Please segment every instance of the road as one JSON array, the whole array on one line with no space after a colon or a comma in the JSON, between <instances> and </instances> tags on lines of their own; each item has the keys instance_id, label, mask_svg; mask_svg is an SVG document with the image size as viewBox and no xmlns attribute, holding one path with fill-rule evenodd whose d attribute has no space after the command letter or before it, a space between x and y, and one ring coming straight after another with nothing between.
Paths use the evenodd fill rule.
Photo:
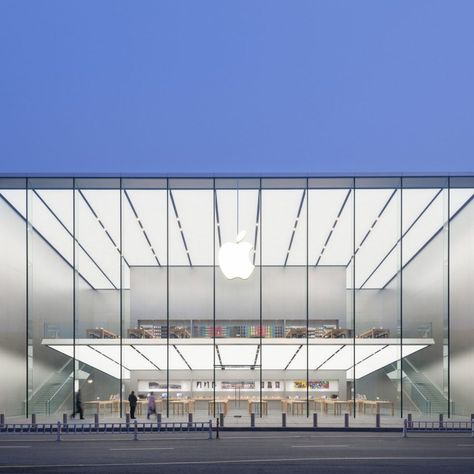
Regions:
<instances>
[{"instance_id":1,"label":"road","mask_svg":"<svg viewBox=\"0 0 474 474\"><path fill-rule=\"evenodd\" d=\"M412 435L405 440L395 433L275 433L223 432L219 439L207 440L204 434L159 434L141 435L139 441L133 441L130 435L65 435L59 444L51 435L0 436L0 473L130 473L171 473L175 474L214 473L239 474L248 473L296 473L300 474L320 472L329 473L420 473L427 474L474 473L474 439L463 434L425 435Z\"/></svg>"}]
</instances>

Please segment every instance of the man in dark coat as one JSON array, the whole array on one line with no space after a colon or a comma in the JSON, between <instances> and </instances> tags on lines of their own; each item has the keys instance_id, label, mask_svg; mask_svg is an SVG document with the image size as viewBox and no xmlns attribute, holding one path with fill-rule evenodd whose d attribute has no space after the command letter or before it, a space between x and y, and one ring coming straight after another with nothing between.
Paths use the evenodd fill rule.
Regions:
<instances>
[{"instance_id":1,"label":"man in dark coat","mask_svg":"<svg viewBox=\"0 0 474 474\"><path fill-rule=\"evenodd\" d=\"M77 413L78 414L80 415L80 419L84 419L84 417L82 405L81 393L79 389L76 394L76 407L72 415L73 419Z\"/></svg>"},{"instance_id":2,"label":"man in dark coat","mask_svg":"<svg viewBox=\"0 0 474 474\"><path fill-rule=\"evenodd\" d=\"M128 398L128 399L130 406L130 417L131 419L135 419L135 412L137 404L137 398L133 390L130 394Z\"/></svg>"}]
</instances>

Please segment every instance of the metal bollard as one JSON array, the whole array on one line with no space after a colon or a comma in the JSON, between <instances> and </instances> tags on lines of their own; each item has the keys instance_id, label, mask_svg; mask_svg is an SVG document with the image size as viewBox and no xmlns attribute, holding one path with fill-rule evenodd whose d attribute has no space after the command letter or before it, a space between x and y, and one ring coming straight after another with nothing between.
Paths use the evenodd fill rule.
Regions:
<instances>
[{"instance_id":1,"label":"metal bollard","mask_svg":"<svg viewBox=\"0 0 474 474\"><path fill-rule=\"evenodd\" d=\"M220 427L224 427L224 413L220 413L219 416L219 421Z\"/></svg>"},{"instance_id":2,"label":"metal bollard","mask_svg":"<svg viewBox=\"0 0 474 474\"><path fill-rule=\"evenodd\" d=\"M125 416L125 422L127 426L128 427L130 423L130 415L128 412Z\"/></svg>"},{"instance_id":3,"label":"metal bollard","mask_svg":"<svg viewBox=\"0 0 474 474\"><path fill-rule=\"evenodd\" d=\"M404 421L402 435L403 438L407 438L407 429L408 423L409 423L407 419L404 419Z\"/></svg>"},{"instance_id":4,"label":"metal bollard","mask_svg":"<svg viewBox=\"0 0 474 474\"><path fill-rule=\"evenodd\" d=\"M31 417L31 422L32 426L35 426L36 424L36 414L32 414Z\"/></svg>"},{"instance_id":5,"label":"metal bollard","mask_svg":"<svg viewBox=\"0 0 474 474\"><path fill-rule=\"evenodd\" d=\"M94 421L96 431L98 429L99 421L99 414L97 413L95 414L94 415Z\"/></svg>"},{"instance_id":6,"label":"metal bollard","mask_svg":"<svg viewBox=\"0 0 474 474\"><path fill-rule=\"evenodd\" d=\"M344 416L344 426L345 428L349 428L349 413L345 413Z\"/></svg>"},{"instance_id":7,"label":"metal bollard","mask_svg":"<svg viewBox=\"0 0 474 474\"><path fill-rule=\"evenodd\" d=\"M412 415L410 412L407 416L407 421L408 427L411 427L412 425Z\"/></svg>"},{"instance_id":8,"label":"metal bollard","mask_svg":"<svg viewBox=\"0 0 474 474\"><path fill-rule=\"evenodd\" d=\"M376 416L376 422L375 424L376 428L380 428L380 424L381 420L380 413L377 413Z\"/></svg>"},{"instance_id":9,"label":"metal bollard","mask_svg":"<svg viewBox=\"0 0 474 474\"><path fill-rule=\"evenodd\" d=\"M134 420L134 436L133 440L136 441L138 441L138 433L137 420Z\"/></svg>"},{"instance_id":10,"label":"metal bollard","mask_svg":"<svg viewBox=\"0 0 474 474\"><path fill-rule=\"evenodd\" d=\"M193 422L193 415L192 413L188 413L188 422L191 423Z\"/></svg>"},{"instance_id":11,"label":"metal bollard","mask_svg":"<svg viewBox=\"0 0 474 474\"><path fill-rule=\"evenodd\" d=\"M57 425L57 431L56 442L60 442L61 440L61 424L58 420Z\"/></svg>"},{"instance_id":12,"label":"metal bollard","mask_svg":"<svg viewBox=\"0 0 474 474\"><path fill-rule=\"evenodd\" d=\"M208 439L210 439L211 441L212 437L212 419L210 419L209 422L209 434Z\"/></svg>"},{"instance_id":13,"label":"metal bollard","mask_svg":"<svg viewBox=\"0 0 474 474\"><path fill-rule=\"evenodd\" d=\"M318 415L317 413L313 413L313 427L316 428L317 428L318 424Z\"/></svg>"},{"instance_id":14,"label":"metal bollard","mask_svg":"<svg viewBox=\"0 0 474 474\"><path fill-rule=\"evenodd\" d=\"M443 427L443 415L441 412L439 415L439 428L442 429Z\"/></svg>"},{"instance_id":15,"label":"metal bollard","mask_svg":"<svg viewBox=\"0 0 474 474\"><path fill-rule=\"evenodd\" d=\"M251 413L250 416L250 427L254 428L255 426L255 413Z\"/></svg>"},{"instance_id":16,"label":"metal bollard","mask_svg":"<svg viewBox=\"0 0 474 474\"><path fill-rule=\"evenodd\" d=\"M4 425L5 423L5 414L1 413L3 414L0 414L0 425Z\"/></svg>"},{"instance_id":17,"label":"metal bollard","mask_svg":"<svg viewBox=\"0 0 474 474\"><path fill-rule=\"evenodd\" d=\"M287 415L286 413L282 413L282 427L286 427L286 415Z\"/></svg>"},{"instance_id":18,"label":"metal bollard","mask_svg":"<svg viewBox=\"0 0 474 474\"><path fill-rule=\"evenodd\" d=\"M217 419L216 422L216 439L219 439L219 419Z\"/></svg>"},{"instance_id":19,"label":"metal bollard","mask_svg":"<svg viewBox=\"0 0 474 474\"><path fill-rule=\"evenodd\" d=\"M63 425L67 425L68 423L68 417L66 413L63 413Z\"/></svg>"},{"instance_id":20,"label":"metal bollard","mask_svg":"<svg viewBox=\"0 0 474 474\"><path fill-rule=\"evenodd\" d=\"M474 414L471 414L470 417L471 421L474 420ZM0 419L1 421L1 417Z\"/></svg>"},{"instance_id":21,"label":"metal bollard","mask_svg":"<svg viewBox=\"0 0 474 474\"><path fill-rule=\"evenodd\" d=\"M474 438L474 419L471 419L471 437Z\"/></svg>"}]
</instances>

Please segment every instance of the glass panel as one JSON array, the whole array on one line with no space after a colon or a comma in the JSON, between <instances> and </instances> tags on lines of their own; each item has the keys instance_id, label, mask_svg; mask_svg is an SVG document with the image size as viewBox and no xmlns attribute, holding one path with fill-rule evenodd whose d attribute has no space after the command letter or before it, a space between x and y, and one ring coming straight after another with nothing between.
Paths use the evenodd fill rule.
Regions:
<instances>
[{"instance_id":1,"label":"glass panel","mask_svg":"<svg viewBox=\"0 0 474 474\"><path fill-rule=\"evenodd\" d=\"M213 262L214 194L211 180L172 180L169 192L169 314L167 339L169 346L168 399L168 415L174 419L182 420L187 413L197 409L197 416L207 415L207 404L213 393L213 350L212 346L213 324ZM196 339L191 337L193 333L199 335ZM204 337L205 341L199 340L199 336ZM195 397L200 398L193 404Z\"/></svg>"},{"instance_id":2,"label":"glass panel","mask_svg":"<svg viewBox=\"0 0 474 474\"><path fill-rule=\"evenodd\" d=\"M167 339L168 335L167 310L167 191L161 180L127 180L123 181L122 200L122 234L123 256L122 276L123 280L122 301L122 321L123 335L121 356L124 368L130 371L130 378L124 380L125 413L129 412L128 396L133 389L138 399L137 417L151 416L166 411L166 405L163 401L167 393ZM152 394L155 399L155 413L148 409L147 400ZM174 328L170 327L171 337L175 334Z\"/></svg>"},{"instance_id":3,"label":"glass panel","mask_svg":"<svg viewBox=\"0 0 474 474\"><path fill-rule=\"evenodd\" d=\"M404 179L402 203L403 238L402 243L402 261L403 265L402 286L402 319L403 357L401 368L404 413L419 411L425 416L436 416L440 413L448 414L448 369L447 348L448 324L448 189L443 187L445 179L425 179ZM427 346L409 355L409 342L419 341Z\"/></svg>"},{"instance_id":4,"label":"glass panel","mask_svg":"<svg viewBox=\"0 0 474 474\"><path fill-rule=\"evenodd\" d=\"M75 359L75 391L81 390L80 396L85 414L102 413L109 415L120 415L122 408L119 400L125 395L122 391L122 381L130 380L130 371L124 367L121 371L120 349L122 332L121 317L121 286L129 280L129 263L125 254L122 266L121 249L122 242L121 227L121 204L120 181L115 179L108 180L104 179L76 180L75 199L74 203L75 213L74 231L76 236L75 257L76 268L75 279L75 327L73 355Z\"/></svg>"},{"instance_id":5,"label":"glass panel","mask_svg":"<svg viewBox=\"0 0 474 474\"><path fill-rule=\"evenodd\" d=\"M265 182L267 188L262 191L262 314L262 347L261 351L262 371L262 413L266 406L269 414L279 418L282 410L287 412L289 424L294 423L293 417L308 415L307 340L307 210L307 197L306 180L291 179L275 189L270 188L279 182Z\"/></svg>"},{"instance_id":6,"label":"glass panel","mask_svg":"<svg viewBox=\"0 0 474 474\"><path fill-rule=\"evenodd\" d=\"M55 415L61 409L68 411L73 409L73 384L75 372L72 357L51 348L51 344L71 346L73 334L74 310L74 242L72 230L73 212L73 201L72 180L35 180L30 182L28 193L28 219L29 223L28 242L28 386L28 412L40 415Z\"/></svg>"},{"instance_id":7,"label":"glass panel","mask_svg":"<svg viewBox=\"0 0 474 474\"><path fill-rule=\"evenodd\" d=\"M27 323L26 319L27 311L27 276L26 201L25 180L0 179L0 259L0 361L0 377L2 381L0 385L0 400L2 400L2 414L18 416L26 413L27 381L27 356L26 333Z\"/></svg>"},{"instance_id":8,"label":"glass panel","mask_svg":"<svg viewBox=\"0 0 474 474\"><path fill-rule=\"evenodd\" d=\"M400 369L401 350L400 317L400 247L401 225L401 204L400 179L396 188L392 179L384 180L379 178L372 182L368 179L356 180L355 203L355 305L355 347L354 388L355 406L357 414L361 416L377 413L390 416L400 412L401 404Z\"/></svg>"},{"instance_id":9,"label":"glass panel","mask_svg":"<svg viewBox=\"0 0 474 474\"><path fill-rule=\"evenodd\" d=\"M452 414L467 416L474 412L474 403L472 395L474 391L474 379L468 375L472 369L473 344L471 335L474 334L474 319L471 314L474 306L474 252L474 180L463 179L451 180L450 201L450 237L449 241L450 271L450 310L449 351L450 375L450 395L452 402Z\"/></svg>"},{"instance_id":10,"label":"glass panel","mask_svg":"<svg viewBox=\"0 0 474 474\"><path fill-rule=\"evenodd\" d=\"M233 181L234 187L230 188L227 183L220 182L221 188L215 190L215 259L216 263L215 276L215 402L215 414L228 413L233 416L248 417L250 412L259 409L261 376L260 369L260 338L261 334L260 313L260 202L259 181L253 180L238 179Z\"/></svg>"},{"instance_id":11,"label":"glass panel","mask_svg":"<svg viewBox=\"0 0 474 474\"><path fill-rule=\"evenodd\" d=\"M329 180L313 180L312 187L309 191L308 248L308 301L309 305L308 324L308 378L309 410L330 416L351 411L351 390L353 386L353 374L350 370L353 365L354 354L353 345L353 264L351 259L353 248L353 226L354 204L353 179ZM329 187L328 183L332 184L334 188Z\"/></svg>"}]
</instances>

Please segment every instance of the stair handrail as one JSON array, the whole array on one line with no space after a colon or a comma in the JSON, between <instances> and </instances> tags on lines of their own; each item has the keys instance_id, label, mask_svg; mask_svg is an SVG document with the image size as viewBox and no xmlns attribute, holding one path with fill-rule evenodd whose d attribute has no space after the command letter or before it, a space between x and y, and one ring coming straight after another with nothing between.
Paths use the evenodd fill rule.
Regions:
<instances>
[{"instance_id":1,"label":"stair handrail","mask_svg":"<svg viewBox=\"0 0 474 474\"><path fill-rule=\"evenodd\" d=\"M405 360L404 358L404 363L407 363L413 371L417 374L419 374L427 380L437 391L446 401L447 399L442 390L423 372L421 372L406 358Z\"/></svg>"},{"instance_id":2,"label":"stair handrail","mask_svg":"<svg viewBox=\"0 0 474 474\"><path fill-rule=\"evenodd\" d=\"M64 381L52 396L46 401L47 412L50 416L51 403L52 401L56 396L63 388L72 377L72 373L71 371L67 377L66 377ZM79 370L81 370L84 368L85 364L83 364L83 363L79 365ZM58 405L61 406L61 405L62 404Z\"/></svg>"},{"instance_id":3,"label":"stair handrail","mask_svg":"<svg viewBox=\"0 0 474 474\"><path fill-rule=\"evenodd\" d=\"M70 359L64 363L58 370L54 372L39 385L31 394L26 400L31 401L36 394L45 386L49 383L50 379L55 375L61 373L72 361L72 359Z\"/></svg>"}]
</instances>

